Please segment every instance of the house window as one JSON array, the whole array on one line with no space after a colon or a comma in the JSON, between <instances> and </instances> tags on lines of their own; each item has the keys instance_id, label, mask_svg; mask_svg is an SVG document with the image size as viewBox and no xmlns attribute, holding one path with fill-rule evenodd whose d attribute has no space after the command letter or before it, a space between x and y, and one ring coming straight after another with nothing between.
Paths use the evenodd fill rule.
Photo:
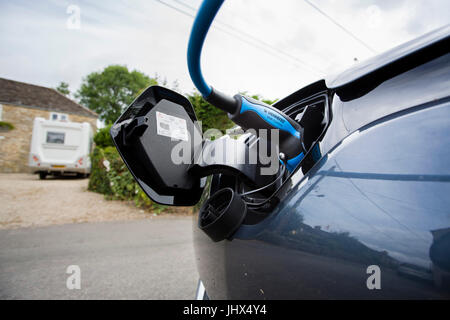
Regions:
<instances>
[{"instance_id":1,"label":"house window","mask_svg":"<svg viewBox=\"0 0 450 320\"><path fill-rule=\"evenodd\" d=\"M68 115L63 113L58 113L52 112L50 115L50 120L55 121L69 121Z\"/></svg>"}]
</instances>

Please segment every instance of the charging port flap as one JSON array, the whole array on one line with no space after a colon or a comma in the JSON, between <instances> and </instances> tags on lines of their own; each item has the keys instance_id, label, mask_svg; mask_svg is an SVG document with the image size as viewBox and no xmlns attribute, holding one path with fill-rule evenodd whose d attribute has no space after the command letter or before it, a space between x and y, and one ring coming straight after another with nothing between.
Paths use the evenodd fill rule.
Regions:
<instances>
[{"instance_id":1,"label":"charging port flap","mask_svg":"<svg viewBox=\"0 0 450 320\"><path fill-rule=\"evenodd\" d=\"M167 205L180 205L187 206L197 204L203 190L205 180L190 174L188 170L195 154L202 145L202 137L193 108L188 99L178 93L159 86L152 86L145 90L127 109L111 128L111 136L122 158L140 186L153 201Z\"/></svg>"}]
</instances>

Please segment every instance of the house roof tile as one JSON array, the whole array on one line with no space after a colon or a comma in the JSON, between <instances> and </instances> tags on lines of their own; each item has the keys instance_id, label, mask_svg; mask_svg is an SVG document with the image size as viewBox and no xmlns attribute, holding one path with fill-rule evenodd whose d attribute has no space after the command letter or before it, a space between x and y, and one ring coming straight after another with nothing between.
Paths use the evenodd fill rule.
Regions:
<instances>
[{"instance_id":1,"label":"house roof tile","mask_svg":"<svg viewBox=\"0 0 450 320\"><path fill-rule=\"evenodd\" d=\"M0 78L0 103L9 103L13 105L17 105L37 108L52 111L68 113L91 117L98 118L98 114L94 112L68 98L54 89L36 85Z\"/></svg>"}]
</instances>

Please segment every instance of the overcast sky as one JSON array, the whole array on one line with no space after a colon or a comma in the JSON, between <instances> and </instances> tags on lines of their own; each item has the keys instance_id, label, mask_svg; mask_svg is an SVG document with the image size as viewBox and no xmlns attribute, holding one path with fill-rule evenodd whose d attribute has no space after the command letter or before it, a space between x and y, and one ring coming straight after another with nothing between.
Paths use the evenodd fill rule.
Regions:
<instances>
[{"instance_id":1,"label":"overcast sky","mask_svg":"<svg viewBox=\"0 0 450 320\"><path fill-rule=\"evenodd\" d=\"M309 0L315 7L303 0L226 0L206 40L202 60L203 72L208 82L219 90L232 94L242 91L260 94L268 98L281 98L311 82L356 63L354 57L360 61L449 23L450 19L450 1L446 0ZM93 71L99 71L111 64L122 64L152 76L157 73L171 82L177 80L183 93L194 90L187 71L186 49L193 18L167 6L175 7L189 14L196 14L191 8L198 8L201 0L161 0L165 5L155 0L112 0L104 1L70 0L0 0L0 77L52 87L63 81L68 82L72 91L78 90L83 77ZM331 17L362 42L352 37L327 18L320 11ZM77 29L76 9L80 8L80 25Z\"/></svg>"}]
</instances>

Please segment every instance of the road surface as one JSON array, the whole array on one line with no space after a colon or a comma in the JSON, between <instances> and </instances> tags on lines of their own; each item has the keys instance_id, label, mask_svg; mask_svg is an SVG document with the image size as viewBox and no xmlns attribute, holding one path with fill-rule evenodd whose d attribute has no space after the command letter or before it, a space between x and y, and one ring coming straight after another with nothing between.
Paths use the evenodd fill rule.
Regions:
<instances>
[{"instance_id":1,"label":"road surface","mask_svg":"<svg viewBox=\"0 0 450 320\"><path fill-rule=\"evenodd\" d=\"M0 230L0 299L194 299L198 279L192 243L192 217L157 217L150 219L116 222L104 222L58 225L45 227ZM66 283L71 274L65 274L69 265L78 265L81 272L81 289L68 289Z\"/></svg>"}]
</instances>

